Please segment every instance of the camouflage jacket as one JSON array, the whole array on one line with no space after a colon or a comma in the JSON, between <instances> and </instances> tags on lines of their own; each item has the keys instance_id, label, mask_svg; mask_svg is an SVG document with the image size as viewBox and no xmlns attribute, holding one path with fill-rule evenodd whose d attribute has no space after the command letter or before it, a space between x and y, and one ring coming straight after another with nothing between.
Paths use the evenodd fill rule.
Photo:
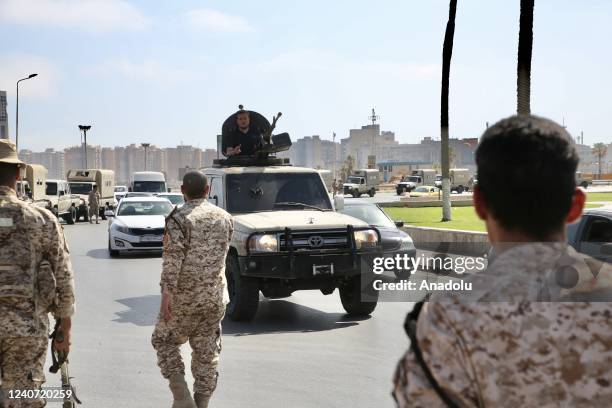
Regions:
<instances>
[{"instance_id":1,"label":"camouflage jacket","mask_svg":"<svg viewBox=\"0 0 612 408\"><path fill-rule=\"evenodd\" d=\"M435 296L423 306L416 325L417 340L424 360L432 375L445 394L460 407L609 407L612 400L612 301L612 269L609 264L604 264L579 254L562 244L548 245L536 244L519 246L502 253L486 272L486 285L476 285L477 295L461 297L457 295ZM398 363L394 377L393 395L399 407L446 407L431 385L411 348ZM567 278L568 265L572 267ZM547 301L533 301L542 298Z\"/></svg>"},{"instance_id":2,"label":"camouflage jacket","mask_svg":"<svg viewBox=\"0 0 612 408\"><path fill-rule=\"evenodd\" d=\"M3 248L0 252L0 320L0 337L36 336L48 333L48 313L52 312L56 318L71 316L74 312L74 288L73 275L68 249L62 229L55 216L49 211L18 199L14 190L0 185L0 241ZM35 270L36 278L31 278L24 270L30 270L32 265ZM25 290L29 284L32 279L35 286L32 290ZM10 245L11 241L16 242L24 241L17 245Z\"/></svg>"},{"instance_id":3,"label":"camouflage jacket","mask_svg":"<svg viewBox=\"0 0 612 408\"><path fill-rule=\"evenodd\" d=\"M89 192L88 197L88 202L90 206L95 207L99 207L100 199L100 193L97 191L94 192L93 190Z\"/></svg>"},{"instance_id":4,"label":"camouflage jacket","mask_svg":"<svg viewBox=\"0 0 612 408\"><path fill-rule=\"evenodd\" d=\"M173 297L174 307L196 309L208 302L227 302L225 270L225 262L233 232L233 221L230 215L222 209L211 204L205 199L187 200L181 208L173 210L166 220L163 254L163 267L160 284L163 290L168 291Z\"/></svg>"}]
</instances>

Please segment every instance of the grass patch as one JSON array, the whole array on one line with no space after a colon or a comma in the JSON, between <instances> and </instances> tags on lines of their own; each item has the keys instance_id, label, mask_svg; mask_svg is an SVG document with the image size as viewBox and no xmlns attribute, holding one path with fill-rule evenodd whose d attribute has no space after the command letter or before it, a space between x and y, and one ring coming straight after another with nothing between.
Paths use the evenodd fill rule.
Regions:
<instances>
[{"instance_id":1,"label":"grass patch","mask_svg":"<svg viewBox=\"0 0 612 408\"><path fill-rule=\"evenodd\" d=\"M458 207L452 208L452 221L445 222L441 222L442 214L442 207L424 207L422 208L383 208L393 220L402 221L409 225L447 229L453 229L485 232L486 228L484 222L478 218L473 207Z\"/></svg>"},{"instance_id":2,"label":"grass patch","mask_svg":"<svg viewBox=\"0 0 612 408\"><path fill-rule=\"evenodd\" d=\"M442 207L404 208L400 208L394 207L384 208L384 210L394 221L404 221L406 225L425 227L474 231L485 232L486 228L485 223L479 219L472 206L468 207L456 207L452 208L452 221L445 222L441 222L442 212ZM597 208L603 206L600 204L586 204L584 208Z\"/></svg>"},{"instance_id":3,"label":"grass patch","mask_svg":"<svg viewBox=\"0 0 612 408\"><path fill-rule=\"evenodd\" d=\"M612 192L587 192L587 202L612 202Z\"/></svg>"}]
</instances>

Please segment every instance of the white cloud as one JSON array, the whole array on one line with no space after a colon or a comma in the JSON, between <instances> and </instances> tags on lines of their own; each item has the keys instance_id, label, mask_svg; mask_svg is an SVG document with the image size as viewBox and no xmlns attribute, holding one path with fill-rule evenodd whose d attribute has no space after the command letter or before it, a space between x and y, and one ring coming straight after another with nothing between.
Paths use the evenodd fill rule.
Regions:
<instances>
[{"instance_id":1,"label":"white cloud","mask_svg":"<svg viewBox=\"0 0 612 408\"><path fill-rule=\"evenodd\" d=\"M139 61L135 61L125 58L110 59L87 72L94 75L119 75L132 80L137 80L152 81L161 84L170 85L196 78L196 73L186 69L167 66L154 59L147 59Z\"/></svg>"},{"instance_id":2,"label":"white cloud","mask_svg":"<svg viewBox=\"0 0 612 408\"><path fill-rule=\"evenodd\" d=\"M11 98L15 95L17 80L24 78L33 73L37 73L38 76L20 84L20 97L48 98L57 96L57 85L60 77L59 70L48 60L42 57L31 55L8 55L2 57L2 62L0 65L0 89L6 90Z\"/></svg>"},{"instance_id":3,"label":"white cloud","mask_svg":"<svg viewBox=\"0 0 612 408\"><path fill-rule=\"evenodd\" d=\"M245 18L238 16L228 14L209 9L198 9L187 12L185 16L190 26L194 28L203 28L211 31L226 32L249 32L253 31L253 28Z\"/></svg>"},{"instance_id":4,"label":"white cloud","mask_svg":"<svg viewBox=\"0 0 612 408\"><path fill-rule=\"evenodd\" d=\"M10 23L39 27L43 26L82 30L90 32L105 32L121 30L140 30L148 28L151 24L149 19L143 15L134 7L125 1L121 0L0 0L0 20Z\"/></svg>"}]
</instances>

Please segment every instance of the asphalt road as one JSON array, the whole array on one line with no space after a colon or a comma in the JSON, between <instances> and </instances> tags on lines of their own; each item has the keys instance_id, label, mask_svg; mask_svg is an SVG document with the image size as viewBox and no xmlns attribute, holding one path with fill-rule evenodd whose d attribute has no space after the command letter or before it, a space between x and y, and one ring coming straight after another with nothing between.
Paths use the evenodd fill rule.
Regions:
<instances>
[{"instance_id":1,"label":"asphalt road","mask_svg":"<svg viewBox=\"0 0 612 408\"><path fill-rule=\"evenodd\" d=\"M391 381L396 362L409 344L402 328L405 315L414 305L408 302L382 302L369 319L353 319L346 316L336 293L326 296L314 291L301 291L286 299L268 301L263 300L255 320L249 323L224 322L219 384L210 406L217 407L372 407L394 406L390 395ZM150 341L160 301L158 281L161 269L161 258L157 255L133 255L112 259L108 258L106 222L96 225L80 223L65 227L75 274L77 309L74 319L70 370L85 407L170 407L171 397L166 381L161 377ZM59 386L59 375L47 374L48 386ZM191 357L189 347L185 346L182 353L186 361Z\"/></svg>"}]
</instances>

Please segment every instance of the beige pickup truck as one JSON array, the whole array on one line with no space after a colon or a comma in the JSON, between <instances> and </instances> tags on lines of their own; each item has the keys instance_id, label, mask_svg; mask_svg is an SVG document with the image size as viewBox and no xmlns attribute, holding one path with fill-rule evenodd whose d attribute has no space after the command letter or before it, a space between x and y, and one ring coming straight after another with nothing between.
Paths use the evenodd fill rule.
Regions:
<instances>
[{"instance_id":1,"label":"beige pickup truck","mask_svg":"<svg viewBox=\"0 0 612 408\"><path fill-rule=\"evenodd\" d=\"M82 200L76 195L71 194L70 190L70 186L68 182L64 180L48 179L50 180L46 180L45 198L49 203L49 208L58 218L62 218L69 224L74 224L77 219L77 208L82 204Z\"/></svg>"}]
</instances>

